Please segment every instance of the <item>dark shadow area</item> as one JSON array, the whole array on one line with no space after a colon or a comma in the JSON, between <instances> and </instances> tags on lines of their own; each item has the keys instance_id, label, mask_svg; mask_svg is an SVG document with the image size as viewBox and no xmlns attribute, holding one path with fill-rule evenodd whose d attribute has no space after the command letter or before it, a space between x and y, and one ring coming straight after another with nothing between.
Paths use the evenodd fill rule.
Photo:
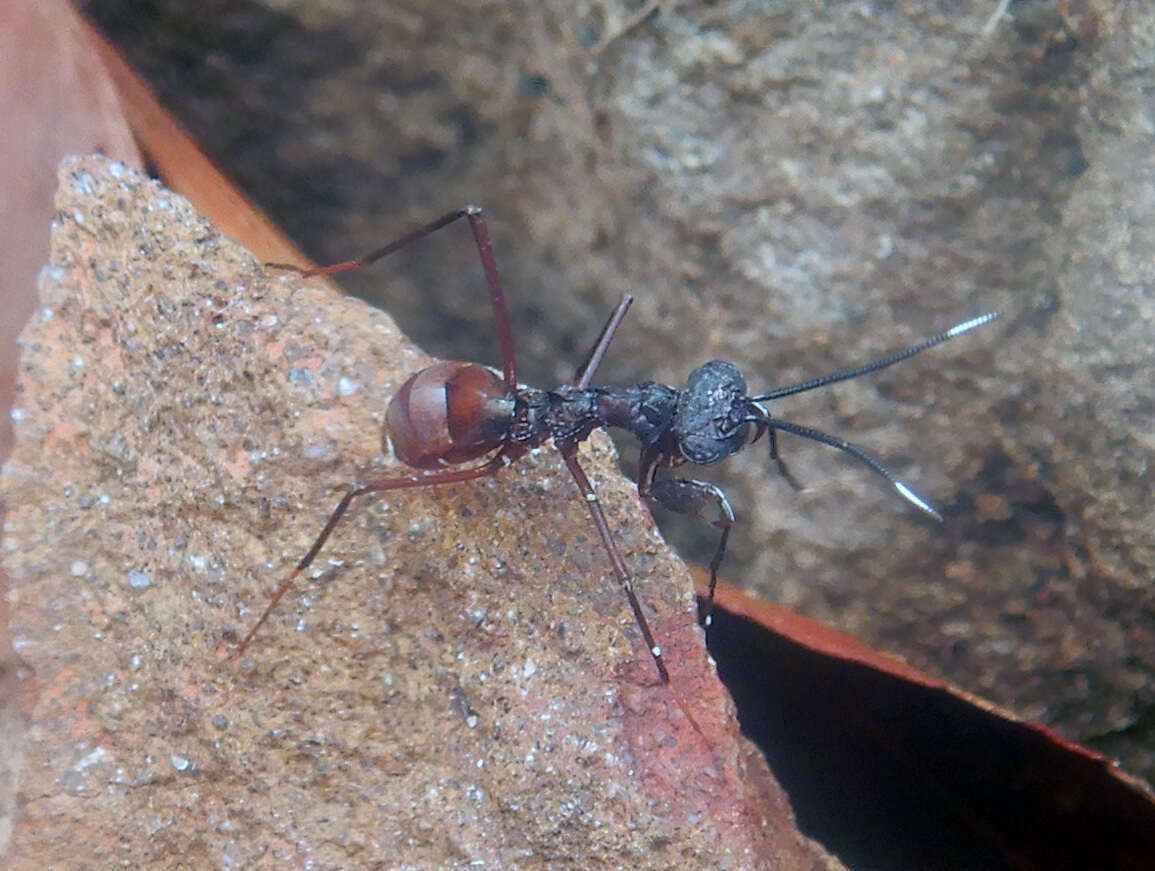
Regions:
<instances>
[{"instance_id":1,"label":"dark shadow area","mask_svg":"<svg viewBox=\"0 0 1155 871\"><path fill-rule=\"evenodd\" d=\"M1134 869L1151 866L1155 851L1155 806L1143 792L1118 778L1104 761L1062 743L1043 730L987 712L941 688L919 685L861 664L818 653L747 620L718 609L708 645L735 700L744 733L759 745L792 801L801 830L822 843L856 871L896 871L910 869Z\"/></svg>"}]
</instances>

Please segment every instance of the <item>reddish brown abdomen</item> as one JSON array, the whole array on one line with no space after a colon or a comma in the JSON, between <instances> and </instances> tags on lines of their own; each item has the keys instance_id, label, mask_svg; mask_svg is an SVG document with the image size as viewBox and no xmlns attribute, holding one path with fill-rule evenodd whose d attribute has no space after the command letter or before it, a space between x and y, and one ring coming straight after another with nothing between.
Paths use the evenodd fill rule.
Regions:
<instances>
[{"instance_id":1,"label":"reddish brown abdomen","mask_svg":"<svg viewBox=\"0 0 1155 871\"><path fill-rule=\"evenodd\" d=\"M514 401L503 380L489 369L478 364L459 361L450 361L437 364L420 371L406 381L390 402L386 416L386 429L398 459L414 468L429 469L466 462L488 454L502 444L508 431L513 412Z\"/></svg>"}]
</instances>

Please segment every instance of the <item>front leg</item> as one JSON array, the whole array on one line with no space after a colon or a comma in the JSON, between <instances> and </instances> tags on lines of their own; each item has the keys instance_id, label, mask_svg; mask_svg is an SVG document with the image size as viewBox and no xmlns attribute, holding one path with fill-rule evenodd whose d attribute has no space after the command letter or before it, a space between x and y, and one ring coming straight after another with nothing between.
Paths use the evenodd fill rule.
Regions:
<instances>
[{"instance_id":1,"label":"front leg","mask_svg":"<svg viewBox=\"0 0 1155 871\"><path fill-rule=\"evenodd\" d=\"M707 629L711 622L717 579L717 573L723 559L731 529L735 519L730 503L721 488L711 483L688 479L671 479L653 480L659 459L643 457L643 474L639 476L639 495L652 506L656 505L681 514L701 516L703 509L712 506L717 510L718 516L713 522L722 532L709 568L710 577L707 597L700 614L700 624Z\"/></svg>"}]
</instances>

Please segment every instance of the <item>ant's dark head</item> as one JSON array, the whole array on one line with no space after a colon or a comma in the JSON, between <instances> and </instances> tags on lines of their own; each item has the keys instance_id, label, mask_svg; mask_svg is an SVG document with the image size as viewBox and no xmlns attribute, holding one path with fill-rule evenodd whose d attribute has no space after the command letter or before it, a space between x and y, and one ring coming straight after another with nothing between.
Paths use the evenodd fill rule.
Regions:
<instances>
[{"instance_id":1,"label":"ant's dark head","mask_svg":"<svg viewBox=\"0 0 1155 871\"><path fill-rule=\"evenodd\" d=\"M719 462L742 448L746 441L749 429L750 401L746 394L746 384L743 375L733 364L723 361L712 361L696 369L689 375L686 386L680 393L670 431L682 455L691 463L705 465Z\"/></svg>"}]
</instances>

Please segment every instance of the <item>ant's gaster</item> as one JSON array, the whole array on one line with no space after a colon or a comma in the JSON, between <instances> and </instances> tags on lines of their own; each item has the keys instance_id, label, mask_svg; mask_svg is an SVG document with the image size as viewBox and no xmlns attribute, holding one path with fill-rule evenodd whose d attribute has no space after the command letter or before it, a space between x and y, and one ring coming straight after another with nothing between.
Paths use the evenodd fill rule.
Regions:
<instances>
[{"instance_id":1,"label":"ant's gaster","mask_svg":"<svg viewBox=\"0 0 1155 871\"><path fill-rule=\"evenodd\" d=\"M998 313L985 313L876 361L750 396L742 373L732 363L714 360L694 370L681 390L650 381L619 388L589 386L633 298L627 295L618 304L571 382L549 391L526 387L517 383L513 335L486 224L479 207L466 205L358 259L307 270L284 264L268 264L308 276L332 274L365 266L463 218L470 224L486 277L502 364L501 376L484 365L461 361L439 362L409 377L391 400L386 415L386 432L397 458L418 472L351 485L293 572L276 589L263 613L232 654L241 655L300 573L309 567L354 499L374 492L457 483L489 476L552 438L584 500L664 685L671 681L660 650L646 619L595 492L577 459L578 445L596 428L615 427L628 431L642 444L637 482L639 494L647 503L690 515L712 508L722 534L709 567L710 581L701 623L709 625L719 567L735 516L722 490L713 484L688 479L656 477L659 469L691 464L708 465L721 461L764 435L777 470L797 488L778 451L777 432L787 432L831 446L858 459L893 486L904 499L923 512L941 521L937 511L866 450L822 431L771 416L762 403L880 370L993 320Z\"/></svg>"}]
</instances>

